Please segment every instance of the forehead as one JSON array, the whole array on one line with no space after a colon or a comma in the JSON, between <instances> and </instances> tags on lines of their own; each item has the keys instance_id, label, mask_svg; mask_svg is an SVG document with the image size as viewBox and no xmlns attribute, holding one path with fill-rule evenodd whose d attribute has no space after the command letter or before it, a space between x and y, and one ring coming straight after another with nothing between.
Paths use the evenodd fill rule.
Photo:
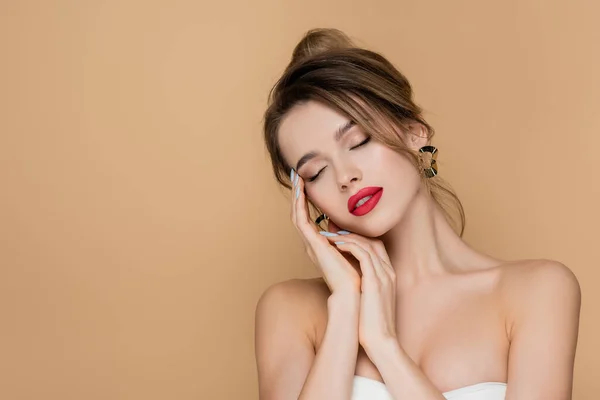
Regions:
<instances>
[{"instance_id":1,"label":"forehead","mask_svg":"<svg viewBox=\"0 0 600 400\"><path fill-rule=\"evenodd\" d=\"M334 135L337 128L349 120L347 117L330 107L319 102L314 101L310 101L305 103L294 106L285 116L280 126L278 136L279 144L284 158L289 164L293 163L307 151L316 150L321 143L334 142Z\"/></svg>"}]
</instances>

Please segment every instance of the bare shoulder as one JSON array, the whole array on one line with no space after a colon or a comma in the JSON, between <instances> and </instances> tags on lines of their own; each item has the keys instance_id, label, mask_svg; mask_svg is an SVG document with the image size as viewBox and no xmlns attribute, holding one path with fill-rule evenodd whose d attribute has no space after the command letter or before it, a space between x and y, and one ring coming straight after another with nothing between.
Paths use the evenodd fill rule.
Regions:
<instances>
[{"instance_id":1,"label":"bare shoulder","mask_svg":"<svg viewBox=\"0 0 600 400\"><path fill-rule=\"evenodd\" d=\"M567 293L576 294L580 291L578 279L569 267L558 261L546 259L528 259L526 260L519 260L505 263L500 268L500 280L501 290L507 295L524 295L539 287L543 289L554 288L559 287Z\"/></svg>"},{"instance_id":2,"label":"bare shoulder","mask_svg":"<svg viewBox=\"0 0 600 400\"><path fill-rule=\"evenodd\" d=\"M301 279L295 278L272 284L266 289L259 298L258 304L264 303L274 300L278 303L282 301L294 307L298 307L298 310L303 309L309 309L316 304L320 304L329 297L330 293L326 284L322 278L317 278Z\"/></svg>"},{"instance_id":3,"label":"bare shoulder","mask_svg":"<svg viewBox=\"0 0 600 400\"><path fill-rule=\"evenodd\" d=\"M318 323L329 295L326 284L318 279L292 279L270 285L261 295L256 305L255 316L255 349L259 386L259 398L264 399L297 399L300 393L315 356L315 340Z\"/></svg>"},{"instance_id":4,"label":"bare shoulder","mask_svg":"<svg viewBox=\"0 0 600 400\"><path fill-rule=\"evenodd\" d=\"M508 338L510 344L508 356L508 379L510 391L514 398L551 398L571 399L574 360L577 346L581 300L581 292L579 282L573 271L561 262L545 259L513 261L503 266L499 285L506 313L505 320Z\"/></svg>"},{"instance_id":5,"label":"bare shoulder","mask_svg":"<svg viewBox=\"0 0 600 400\"><path fill-rule=\"evenodd\" d=\"M528 259L509 262L500 267L499 278L499 291L506 309L506 313L510 326L531 316L551 307L569 308L568 312L572 314L578 314L581 301L581 291L578 279L571 269L561 262L548 259Z\"/></svg>"},{"instance_id":6,"label":"bare shoulder","mask_svg":"<svg viewBox=\"0 0 600 400\"><path fill-rule=\"evenodd\" d=\"M322 278L299 279L295 278L279 282L271 285L263 292L258 301L256 308L256 317L259 318L261 314L269 313L274 314L284 313L289 315L293 315L295 325L302 330L313 339L312 334L319 319L323 317L326 312L326 308L327 300L330 295L329 288Z\"/></svg>"}]
</instances>

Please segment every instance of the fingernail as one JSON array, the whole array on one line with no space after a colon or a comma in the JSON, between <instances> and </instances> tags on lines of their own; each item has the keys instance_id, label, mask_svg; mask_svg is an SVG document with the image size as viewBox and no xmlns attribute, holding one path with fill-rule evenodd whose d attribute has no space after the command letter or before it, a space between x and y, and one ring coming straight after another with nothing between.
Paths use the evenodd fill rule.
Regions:
<instances>
[{"instance_id":1,"label":"fingernail","mask_svg":"<svg viewBox=\"0 0 600 400\"><path fill-rule=\"evenodd\" d=\"M335 233L324 231L320 231L319 233L324 236L329 237L330 237L339 236Z\"/></svg>"},{"instance_id":2,"label":"fingernail","mask_svg":"<svg viewBox=\"0 0 600 400\"><path fill-rule=\"evenodd\" d=\"M294 185L297 185L299 179L299 175L297 174L296 173L294 181Z\"/></svg>"},{"instance_id":3,"label":"fingernail","mask_svg":"<svg viewBox=\"0 0 600 400\"><path fill-rule=\"evenodd\" d=\"M299 193L300 189L298 186L296 189L296 200L299 196Z\"/></svg>"},{"instance_id":4,"label":"fingernail","mask_svg":"<svg viewBox=\"0 0 600 400\"><path fill-rule=\"evenodd\" d=\"M339 234L344 235L350 234L350 232L344 230L336 232Z\"/></svg>"},{"instance_id":5,"label":"fingernail","mask_svg":"<svg viewBox=\"0 0 600 400\"><path fill-rule=\"evenodd\" d=\"M293 183L294 175L294 171L295 170L291 169L290 175L290 179Z\"/></svg>"},{"instance_id":6,"label":"fingernail","mask_svg":"<svg viewBox=\"0 0 600 400\"><path fill-rule=\"evenodd\" d=\"M339 241L333 243L337 244L335 245L345 244L345 242Z\"/></svg>"}]
</instances>

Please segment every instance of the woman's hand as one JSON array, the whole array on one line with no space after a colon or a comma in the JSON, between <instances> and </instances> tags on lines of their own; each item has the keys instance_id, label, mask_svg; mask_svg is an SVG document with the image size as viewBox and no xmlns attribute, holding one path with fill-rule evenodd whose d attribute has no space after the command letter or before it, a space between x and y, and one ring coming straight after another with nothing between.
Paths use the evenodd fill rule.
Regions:
<instances>
[{"instance_id":1,"label":"woman's hand","mask_svg":"<svg viewBox=\"0 0 600 400\"><path fill-rule=\"evenodd\" d=\"M359 326L359 341L367 353L371 357L378 345L382 344L391 338L396 339L396 277L383 242L377 239L367 238L353 233L344 236L328 237L341 251L349 253L358 260L362 272Z\"/></svg>"},{"instance_id":2,"label":"woman's hand","mask_svg":"<svg viewBox=\"0 0 600 400\"><path fill-rule=\"evenodd\" d=\"M303 179L292 170L291 175L291 179L293 184L292 195L292 203L291 218L294 224L303 240L307 252L311 261L319 267L328 286L332 293L337 293L342 292L360 295L361 284L361 280L358 266L353 266L340 251L330 244L326 237L318 233L316 225L309 219L308 206L305 196Z\"/></svg>"}]
</instances>

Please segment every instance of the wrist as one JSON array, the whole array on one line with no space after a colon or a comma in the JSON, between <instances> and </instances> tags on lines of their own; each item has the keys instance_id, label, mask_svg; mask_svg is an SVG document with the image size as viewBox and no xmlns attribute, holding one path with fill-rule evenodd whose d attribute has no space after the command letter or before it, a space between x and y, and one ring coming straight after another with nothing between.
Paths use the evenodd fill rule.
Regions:
<instances>
[{"instance_id":1,"label":"wrist","mask_svg":"<svg viewBox=\"0 0 600 400\"><path fill-rule=\"evenodd\" d=\"M398 342L396 337L389 336L385 336L371 341L366 341L366 343L362 344L369 357L373 359L388 355L394 354L401 350L401 348Z\"/></svg>"},{"instance_id":2,"label":"wrist","mask_svg":"<svg viewBox=\"0 0 600 400\"><path fill-rule=\"evenodd\" d=\"M340 308L348 310L349 309L355 309L359 310L360 306L360 293L355 291L348 290L346 291L338 291L334 292L329 296L328 301L328 307L336 309Z\"/></svg>"},{"instance_id":3,"label":"wrist","mask_svg":"<svg viewBox=\"0 0 600 400\"><path fill-rule=\"evenodd\" d=\"M331 294L328 300L327 307L327 328L325 332L326 337L334 336L333 341L339 344L344 340L348 343L351 343L358 349L359 338L358 337L360 308L360 296L356 296L349 293L342 295L341 293Z\"/></svg>"}]
</instances>

